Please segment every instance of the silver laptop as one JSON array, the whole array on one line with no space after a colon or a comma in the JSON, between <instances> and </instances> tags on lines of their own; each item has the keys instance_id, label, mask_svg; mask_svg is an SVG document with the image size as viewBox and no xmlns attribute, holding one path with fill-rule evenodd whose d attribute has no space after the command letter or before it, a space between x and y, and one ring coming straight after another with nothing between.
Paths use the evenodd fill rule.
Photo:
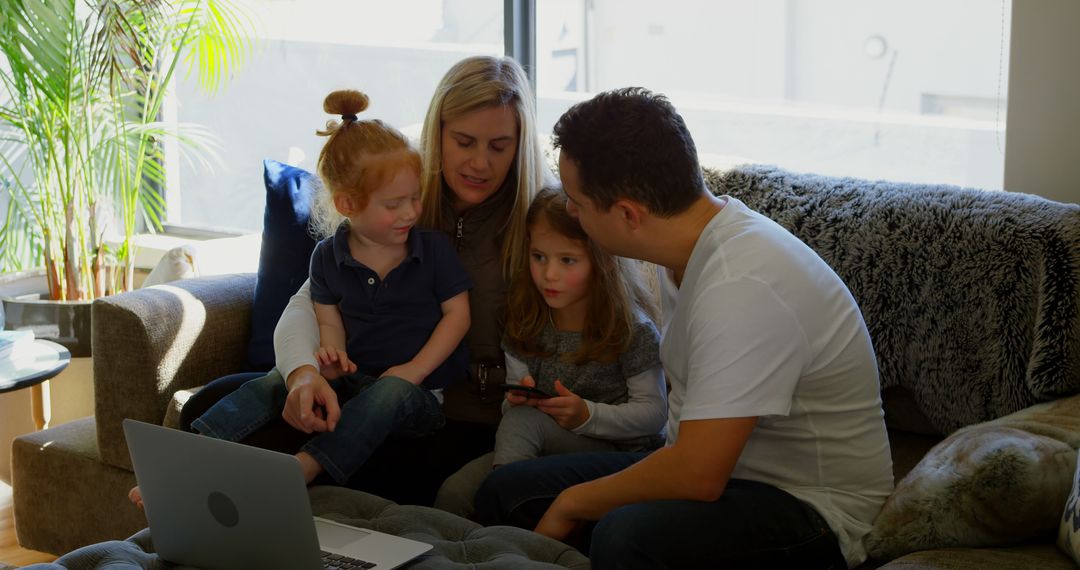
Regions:
<instances>
[{"instance_id":1,"label":"silver laptop","mask_svg":"<svg viewBox=\"0 0 1080 570\"><path fill-rule=\"evenodd\" d=\"M313 516L299 461L293 456L128 419L123 420L123 426L156 552L165 561L212 570L302 570L352 566L324 561L325 554L362 560L355 568L389 569L399 566L430 550L432 545L371 530L360 529Z\"/></svg>"}]
</instances>

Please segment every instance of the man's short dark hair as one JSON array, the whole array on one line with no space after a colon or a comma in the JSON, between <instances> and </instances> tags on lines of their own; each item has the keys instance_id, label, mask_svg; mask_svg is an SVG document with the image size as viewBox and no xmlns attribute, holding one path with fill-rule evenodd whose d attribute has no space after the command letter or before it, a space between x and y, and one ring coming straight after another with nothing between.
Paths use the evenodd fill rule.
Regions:
<instances>
[{"instance_id":1,"label":"man's short dark hair","mask_svg":"<svg viewBox=\"0 0 1080 570\"><path fill-rule=\"evenodd\" d=\"M583 193L601 209L608 210L618 199L630 199L645 205L654 215L670 217L684 211L707 190L703 178L694 142L681 116L664 96L639 87L629 87L601 93L589 100L576 104L561 116L553 130L555 148L560 148L578 167Z\"/></svg>"}]
</instances>

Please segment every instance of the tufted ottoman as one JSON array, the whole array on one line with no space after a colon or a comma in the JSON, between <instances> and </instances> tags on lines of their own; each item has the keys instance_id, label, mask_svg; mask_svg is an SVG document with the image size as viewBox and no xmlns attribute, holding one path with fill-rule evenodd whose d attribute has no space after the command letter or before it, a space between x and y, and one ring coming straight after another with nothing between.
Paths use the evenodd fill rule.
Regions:
<instances>
[{"instance_id":1,"label":"tufted ottoman","mask_svg":"<svg viewBox=\"0 0 1080 570\"><path fill-rule=\"evenodd\" d=\"M318 486L309 490L313 514L329 519L429 543L435 547L429 553L402 567L411 570L458 569L535 569L554 568L589 569L589 560L578 551L560 542L526 530L510 527L485 527L456 515L429 507L400 505L370 494L342 487ZM157 568L160 563L154 552L149 530L145 529L123 541L111 541L90 545L65 554L54 563L33 565L25 568L37 570L53 570L105 568ZM176 570L194 570L187 567L169 565Z\"/></svg>"}]
</instances>

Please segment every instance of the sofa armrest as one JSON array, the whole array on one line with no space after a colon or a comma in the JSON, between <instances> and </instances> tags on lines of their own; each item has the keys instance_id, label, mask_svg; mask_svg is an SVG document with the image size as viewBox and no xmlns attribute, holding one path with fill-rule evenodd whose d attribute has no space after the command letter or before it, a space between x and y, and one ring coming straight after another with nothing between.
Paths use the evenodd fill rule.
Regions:
<instances>
[{"instance_id":1,"label":"sofa armrest","mask_svg":"<svg viewBox=\"0 0 1080 570\"><path fill-rule=\"evenodd\" d=\"M97 437L102 460L117 467L132 469L121 422L126 417L161 425L174 391L205 384L218 377L245 369L247 346L251 331L251 308L255 282L255 274L236 274L183 280L98 299L92 305L92 341Z\"/></svg>"}]
</instances>

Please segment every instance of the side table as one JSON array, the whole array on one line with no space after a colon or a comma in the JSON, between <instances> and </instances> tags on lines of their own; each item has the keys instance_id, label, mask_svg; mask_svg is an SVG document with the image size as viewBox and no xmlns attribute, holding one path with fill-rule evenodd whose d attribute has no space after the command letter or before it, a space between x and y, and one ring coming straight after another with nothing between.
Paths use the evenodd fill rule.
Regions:
<instances>
[{"instance_id":1,"label":"side table","mask_svg":"<svg viewBox=\"0 0 1080 570\"><path fill-rule=\"evenodd\" d=\"M0 393L8 392L31 387L32 415L36 428L40 430L48 426L51 416L48 380L54 377L66 368L70 362L70 352L64 346L48 340L36 339L34 341L17 345L9 356L0 360Z\"/></svg>"}]
</instances>

